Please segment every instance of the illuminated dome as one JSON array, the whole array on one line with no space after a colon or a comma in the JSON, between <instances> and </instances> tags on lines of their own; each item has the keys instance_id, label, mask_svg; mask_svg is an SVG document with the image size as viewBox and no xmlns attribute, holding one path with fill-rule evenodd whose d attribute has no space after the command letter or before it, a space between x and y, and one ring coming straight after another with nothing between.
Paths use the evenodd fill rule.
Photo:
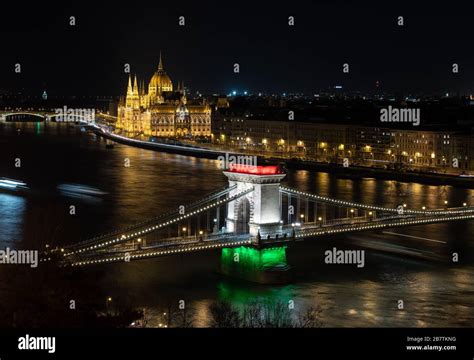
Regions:
<instances>
[{"instance_id":1,"label":"illuminated dome","mask_svg":"<svg viewBox=\"0 0 474 360\"><path fill-rule=\"evenodd\" d=\"M173 85L171 80L164 70L163 67L162 63L161 54L160 55L160 59L158 69L151 78L149 86L152 87L156 88L157 91L173 91Z\"/></svg>"},{"instance_id":2,"label":"illuminated dome","mask_svg":"<svg viewBox=\"0 0 474 360\"><path fill-rule=\"evenodd\" d=\"M150 85L162 90L163 91L172 91L172 84L171 80L167 74L163 71L157 71L153 76L150 81Z\"/></svg>"}]
</instances>

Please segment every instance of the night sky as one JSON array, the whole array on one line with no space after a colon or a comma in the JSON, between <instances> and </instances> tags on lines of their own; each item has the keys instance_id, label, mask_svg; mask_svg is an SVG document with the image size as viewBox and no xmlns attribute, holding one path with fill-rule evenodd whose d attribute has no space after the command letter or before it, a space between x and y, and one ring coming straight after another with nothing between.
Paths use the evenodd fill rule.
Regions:
<instances>
[{"instance_id":1,"label":"night sky","mask_svg":"<svg viewBox=\"0 0 474 360\"><path fill-rule=\"evenodd\" d=\"M136 1L88 5L84 3L72 5L18 2L7 9L2 3L0 29L1 43L0 68L0 90L35 92L46 88L49 94L88 95L119 95L125 91L127 75L123 71L125 63L130 63L134 72L147 84L157 66L160 49L163 54L164 66L174 83L183 80L189 88L206 93L228 93L232 90L271 93L298 92L315 93L335 85L343 85L346 90L368 92L373 91L375 82L379 79L383 91L409 93L474 93L474 47L473 42L474 6L467 3L449 2L442 6L434 2L419 3L381 2L375 4L334 1L307 2L297 1L231 1L211 2L157 1L151 5ZM22 64L22 74L15 74L13 65L18 62ZM341 65L346 62L350 64L350 74L343 74ZM404 16L405 25L401 28L396 23L399 15ZM233 63L240 63L240 74L233 74ZM459 74L452 74L452 63L459 63ZM185 15L186 26L178 27L178 18ZM295 27L288 26L288 16L295 16ZM69 26L69 16L76 16L76 26Z\"/></svg>"}]
</instances>

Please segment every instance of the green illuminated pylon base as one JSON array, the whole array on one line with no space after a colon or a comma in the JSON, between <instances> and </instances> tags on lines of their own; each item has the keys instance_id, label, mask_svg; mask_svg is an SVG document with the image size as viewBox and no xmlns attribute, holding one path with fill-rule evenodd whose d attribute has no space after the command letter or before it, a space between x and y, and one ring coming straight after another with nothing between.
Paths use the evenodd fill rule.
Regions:
<instances>
[{"instance_id":1,"label":"green illuminated pylon base","mask_svg":"<svg viewBox=\"0 0 474 360\"><path fill-rule=\"evenodd\" d=\"M288 283L290 280L290 268L287 262L286 253L286 247L278 247L259 249L244 246L236 248L223 248L221 254L221 258L220 271L225 275L263 284L269 284Z\"/></svg>"}]
</instances>

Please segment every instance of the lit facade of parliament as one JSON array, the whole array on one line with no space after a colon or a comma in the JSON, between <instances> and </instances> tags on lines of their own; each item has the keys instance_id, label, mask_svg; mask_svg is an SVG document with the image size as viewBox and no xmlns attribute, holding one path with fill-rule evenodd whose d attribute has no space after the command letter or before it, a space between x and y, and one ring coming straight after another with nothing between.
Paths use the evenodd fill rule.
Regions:
<instances>
[{"instance_id":1,"label":"lit facade of parliament","mask_svg":"<svg viewBox=\"0 0 474 360\"><path fill-rule=\"evenodd\" d=\"M176 91L171 80L164 70L160 54L158 69L153 75L148 85L148 92L143 83L140 87L135 75L133 86L131 77L129 77L127 92L126 96L120 100L118 108L118 119L115 128L133 136L141 134L148 136L181 138L186 137L211 137L211 107L203 100L197 103L193 101L188 103L185 89L183 84L178 84Z\"/></svg>"}]
</instances>

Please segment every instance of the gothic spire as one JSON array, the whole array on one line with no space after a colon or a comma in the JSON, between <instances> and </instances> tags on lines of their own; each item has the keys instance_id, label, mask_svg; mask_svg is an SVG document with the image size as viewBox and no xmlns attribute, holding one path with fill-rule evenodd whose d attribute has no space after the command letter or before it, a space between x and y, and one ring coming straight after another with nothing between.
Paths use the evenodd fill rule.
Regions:
<instances>
[{"instance_id":1,"label":"gothic spire","mask_svg":"<svg viewBox=\"0 0 474 360\"><path fill-rule=\"evenodd\" d=\"M138 94L139 89L138 88L137 78L136 73L134 79L134 83L133 92L137 94Z\"/></svg>"},{"instance_id":2,"label":"gothic spire","mask_svg":"<svg viewBox=\"0 0 474 360\"><path fill-rule=\"evenodd\" d=\"M159 61L158 70L161 71L163 70L162 58L161 51L160 52Z\"/></svg>"},{"instance_id":3,"label":"gothic spire","mask_svg":"<svg viewBox=\"0 0 474 360\"><path fill-rule=\"evenodd\" d=\"M127 93L130 94L133 92L132 84L131 79L131 75L129 74L128 84Z\"/></svg>"}]
</instances>

